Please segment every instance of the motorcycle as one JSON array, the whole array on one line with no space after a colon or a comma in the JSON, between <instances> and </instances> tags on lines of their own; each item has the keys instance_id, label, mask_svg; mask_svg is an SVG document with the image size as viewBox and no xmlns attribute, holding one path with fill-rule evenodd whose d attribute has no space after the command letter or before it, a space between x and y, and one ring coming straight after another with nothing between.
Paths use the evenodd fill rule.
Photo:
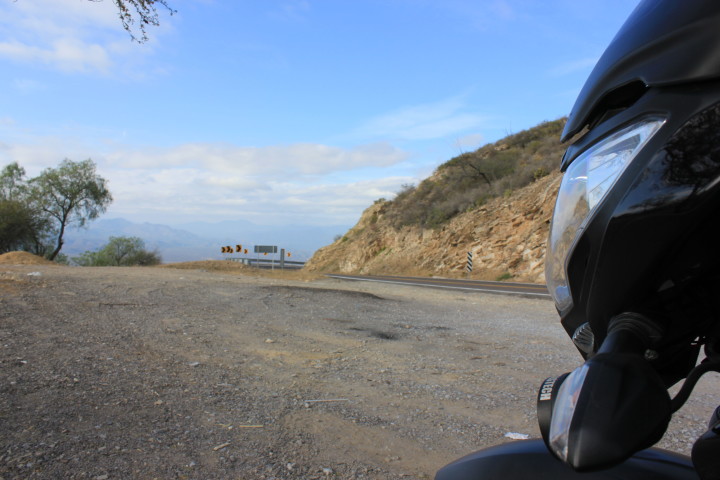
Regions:
<instances>
[{"instance_id":1,"label":"motorcycle","mask_svg":"<svg viewBox=\"0 0 720 480\"><path fill-rule=\"evenodd\" d=\"M537 413L542 439L513 442L480 450L438 470L435 480L522 479L720 479L720 407L711 415L707 431L694 443L690 457L652 447L663 437L672 414L684 404L703 373L720 371L720 250L717 245L720 228L720 2L709 0L643 0L623 25L594 68L575 103L562 134L562 141L572 140L561 161L563 175L550 228L546 258L546 282L564 328L585 361L572 372L544 380L537 396ZM682 386L672 399L668 389L682 381Z\"/></svg>"}]
</instances>

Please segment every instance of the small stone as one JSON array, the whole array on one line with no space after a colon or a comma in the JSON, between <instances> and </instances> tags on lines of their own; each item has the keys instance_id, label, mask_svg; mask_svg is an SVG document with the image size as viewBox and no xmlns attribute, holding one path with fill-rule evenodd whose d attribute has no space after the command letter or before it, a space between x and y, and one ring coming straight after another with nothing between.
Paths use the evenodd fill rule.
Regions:
<instances>
[{"instance_id":1,"label":"small stone","mask_svg":"<svg viewBox=\"0 0 720 480\"><path fill-rule=\"evenodd\" d=\"M270 344L275 343L275 340L268 338L265 340L265 344L266 343Z\"/></svg>"}]
</instances>

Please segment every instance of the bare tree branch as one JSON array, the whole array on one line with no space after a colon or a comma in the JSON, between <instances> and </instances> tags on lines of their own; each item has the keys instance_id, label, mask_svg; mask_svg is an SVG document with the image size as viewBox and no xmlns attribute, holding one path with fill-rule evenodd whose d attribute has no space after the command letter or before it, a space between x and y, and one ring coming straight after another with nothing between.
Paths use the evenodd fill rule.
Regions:
<instances>
[{"instance_id":1,"label":"bare tree branch","mask_svg":"<svg viewBox=\"0 0 720 480\"><path fill-rule=\"evenodd\" d=\"M165 8L172 15L177 12L168 4L167 0L112 0L118 10L118 15L123 27L128 33L133 41L140 43L146 42L149 38L147 35L146 26L148 25L157 27L160 23L156 4ZM88 0L94 2L101 2L104 0ZM135 32L139 29L139 37ZM134 29L137 24L137 30Z\"/></svg>"}]
</instances>

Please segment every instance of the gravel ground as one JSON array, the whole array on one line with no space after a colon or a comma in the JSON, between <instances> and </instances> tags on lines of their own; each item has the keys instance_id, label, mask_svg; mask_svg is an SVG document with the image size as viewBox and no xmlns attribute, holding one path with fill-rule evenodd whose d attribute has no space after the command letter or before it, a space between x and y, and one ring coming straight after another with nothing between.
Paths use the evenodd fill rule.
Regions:
<instances>
[{"instance_id":1,"label":"gravel ground","mask_svg":"<svg viewBox=\"0 0 720 480\"><path fill-rule=\"evenodd\" d=\"M325 279L306 282L167 268L79 268L39 265L0 265L0 479L29 478L327 479L430 479L439 467L476 449L508 441L510 432L539 437L534 406L537 387L548 376L572 370L581 360L559 325L552 303L546 300ZM714 407L712 382L703 380L694 399L676 415L662 445L686 453Z\"/></svg>"}]
</instances>

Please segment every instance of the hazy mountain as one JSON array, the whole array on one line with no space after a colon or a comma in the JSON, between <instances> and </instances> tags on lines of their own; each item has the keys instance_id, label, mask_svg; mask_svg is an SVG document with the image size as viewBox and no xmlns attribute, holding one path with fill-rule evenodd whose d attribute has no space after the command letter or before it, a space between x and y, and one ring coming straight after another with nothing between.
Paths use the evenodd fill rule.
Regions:
<instances>
[{"instance_id":1,"label":"hazy mountain","mask_svg":"<svg viewBox=\"0 0 720 480\"><path fill-rule=\"evenodd\" d=\"M254 245L275 245L292 253L292 260L307 260L318 249L331 243L335 236L348 230L349 226L341 225L319 227L286 225L282 226L264 226L245 221L196 222L173 226L147 223L134 223L122 218L100 219L92 222L85 228L68 230L62 252L72 257L88 250L95 250L106 244L110 236L139 237L145 241L146 248L159 250L164 263L209 259L221 259L227 256L221 253L221 246L240 244L252 253Z\"/></svg>"}]
</instances>

